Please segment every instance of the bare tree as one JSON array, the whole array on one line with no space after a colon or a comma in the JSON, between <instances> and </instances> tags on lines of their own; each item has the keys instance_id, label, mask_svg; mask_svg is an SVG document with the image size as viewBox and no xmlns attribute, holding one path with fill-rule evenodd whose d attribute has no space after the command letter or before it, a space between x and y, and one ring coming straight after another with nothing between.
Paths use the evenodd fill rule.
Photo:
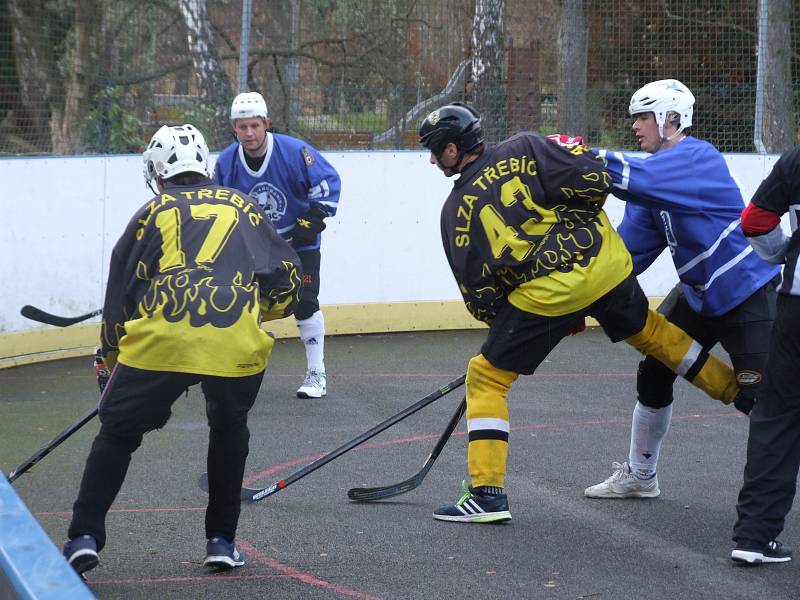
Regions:
<instances>
[{"instance_id":1,"label":"bare tree","mask_svg":"<svg viewBox=\"0 0 800 600\"><path fill-rule=\"evenodd\" d=\"M209 139L209 148L220 149L224 142L229 137L230 125L228 118L228 105L231 99L231 85L222 63L213 35L208 15L206 0L179 0L179 6L187 28L189 49L200 86L200 98L213 112L213 118L210 124Z\"/></svg>"},{"instance_id":2,"label":"bare tree","mask_svg":"<svg viewBox=\"0 0 800 600\"><path fill-rule=\"evenodd\" d=\"M504 79L503 75L505 59L504 38L504 26L505 0L476 0L472 31L471 46L472 76L474 103L482 114L483 128L487 139L495 141L505 132L506 97L503 83Z\"/></svg>"},{"instance_id":3,"label":"bare tree","mask_svg":"<svg viewBox=\"0 0 800 600\"><path fill-rule=\"evenodd\" d=\"M795 130L794 113L792 105L791 72L792 53L791 36L791 0L768 0L768 13L766 25L766 43L764 59L764 107L763 120L764 146L768 152L783 152L795 144ZM761 4L767 0L760 0Z\"/></svg>"},{"instance_id":4,"label":"bare tree","mask_svg":"<svg viewBox=\"0 0 800 600\"><path fill-rule=\"evenodd\" d=\"M559 67L557 124L559 132L572 135L587 135L586 103L587 83L587 40L588 36L587 17L587 0L562 0L562 7L558 39L558 59Z\"/></svg>"},{"instance_id":5,"label":"bare tree","mask_svg":"<svg viewBox=\"0 0 800 600\"><path fill-rule=\"evenodd\" d=\"M13 28L14 47L21 84L21 95L34 130L41 132L48 131L52 151L56 153L72 153L81 145L81 119L86 112L90 89L94 81L91 68L99 34L100 12L96 0L75 0L71 14L61 15L52 12L46 2L38 1L9 0L8 6ZM69 29L64 28L64 21L70 24Z\"/></svg>"}]
</instances>

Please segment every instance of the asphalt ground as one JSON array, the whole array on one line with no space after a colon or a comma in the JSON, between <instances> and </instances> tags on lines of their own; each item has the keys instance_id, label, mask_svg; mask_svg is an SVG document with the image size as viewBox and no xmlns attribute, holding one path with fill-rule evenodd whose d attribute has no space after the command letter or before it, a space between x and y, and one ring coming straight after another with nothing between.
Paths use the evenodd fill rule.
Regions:
<instances>
[{"instance_id":1,"label":"asphalt ground","mask_svg":"<svg viewBox=\"0 0 800 600\"><path fill-rule=\"evenodd\" d=\"M742 567L729 560L736 496L741 483L747 431L747 417L704 396L682 380L676 383L674 417L658 468L662 497L652 500L588 500L582 489L608 477L612 460L626 460L639 354L624 344L611 345L599 330L590 330L562 342L534 376L520 378L508 396L512 422L507 487L513 520L507 524L483 525L438 522L431 518L433 508L459 498L461 480L466 477L466 435L463 421L420 488L389 501L358 505L346 499L347 488L395 483L417 472L463 394L463 387L262 502L243 507L237 542L247 555L247 566L222 575L204 570L203 512L206 498L196 481L205 468L207 437L203 400L197 387L176 403L166 429L147 435L107 521L109 538L98 568L88 573L88 585L98 598L127 598L438 599L735 599L800 597L800 564ZM251 445L245 484L263 488L367 430L464 373L468 359L479 350L485 331L465 331L329 337L326 342L329 395L320 401L294 398L305 364L300 341L282 340L277 346L257 403L250 415ZM9 472L93 405L98 398L90 357L0 370L0 469ZM85 459L98 424L91 422L15 483L15 488L59 548L63 542ZM794 509L781 539L790 545L800 539L800 519Z\"/></svg>"}]
</instances>

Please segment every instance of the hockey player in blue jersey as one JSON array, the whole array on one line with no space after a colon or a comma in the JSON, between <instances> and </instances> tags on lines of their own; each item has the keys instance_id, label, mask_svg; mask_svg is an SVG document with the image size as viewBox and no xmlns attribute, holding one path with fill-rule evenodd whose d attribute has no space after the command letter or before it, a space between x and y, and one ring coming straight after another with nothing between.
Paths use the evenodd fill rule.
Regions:
<instances>
[{"instance_id":1,"label":"hockey player in blue jersey","mask_svg":"<svg viewBox=\"0 0 800 600\"><path fill-rule=\"evenodd\" d=\"M324 318L319 306L318 296L320 287L321 233L326 227L324 219L336 213L341 188L339 174L312 146L296 138L270 132L271 121L264 98L258 92L246 92L236 96L232 103L230 117L238 140L223 150L216 163L214 178L219 184L238 189L256 199L271 219L279 234L295 248L303 265L303 291L295 315L307 358L307 369L303 383L296 393L299 398L319 398L326 395L326 375L324 361Z\"/></svg>"},{"instance_id":2,"label":"hockey player in blue jersey","mask_svg":"<svg viewBox=\"0 0 800 600\"><path fill-rule=\"evenodd\" d=\"M692 125L694 98L687 86L672 78L649 83L633 94L628 111L633 119L632 130L642 150L651 155L644 157L610 151L600 151L614 182L613 194L626 202L624 218L618 230L633 258L635 274L641 273L668 247L680 280L657 309L701 344L706 352L719 342L729 355L741 390L733 404L748 415L761 383L768 352L770 331L775 314L778 268L763 261L750 247L738 223L744 204L741 191L731 175L722 154L711 144L688 135L683 131ZM637 376L638 401L634 409L628 461L613 464L613 474L605 481L584 490L589 498L653 498L660 494L656 470L661 444L669 428L672 412L674 373L649 355L640 363Z\"/></svg>"}]
</instances>

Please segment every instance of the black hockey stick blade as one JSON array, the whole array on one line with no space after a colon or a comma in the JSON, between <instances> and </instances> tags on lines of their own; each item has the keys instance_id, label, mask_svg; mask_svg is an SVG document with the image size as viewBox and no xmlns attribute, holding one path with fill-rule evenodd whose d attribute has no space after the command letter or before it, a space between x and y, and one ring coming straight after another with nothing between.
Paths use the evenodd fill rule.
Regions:
<instances>
[{"instance_id":1,"label":"black hockey stick blade","mask_svg":"<svg viewBox=\"0 0 800 600\"><path fill-rule=\"evenodd\" d=\"M64 317L52 314L30 305L26 305L21 308L20 313L27 318L39 322L60 327L66 327L89 319L102 314L102 308L86 314L74 317Z\"/></svg>"},{"instance_id":2,"label":"black hockey stick blade","mask_svg":"<svg viewBox=\"0 0 800 600\"><path fill-rule=\"evenodd\" d=\"M98 412L98 408L94 407L83 415L75 422L38 450L29 458L12 471L8 477L10 483L26 472L63 442L96 416Z\"/></svg>"},{"instance_id":3,"label":"black hockey stick blade","mask_svg":"<svg viewBox=\"0 0 800 600\"><path fill-rule=\"evenodd\" d=\"M389 498L409 492L420 485L456 428L466 409L466 397L459 404L455 412L424 462L422 469L411 477L399 483L385 486L366 488L350 488L347 493L349 499L359 502L367 502Z\"/></svg>"},{"instance_id":4,"label":"black hockey stick blade","mask_svg":"<svg viewBox=\"0 0 800 600\"><path fill-rule=\"evenodd\" d=\"M328 453L297 471L267 487L261 489L243 488L241 493L242 501L248 503L254 503L274 494L363 443L442 397L448 393L464 384L466 375L462 375L395 415L377 425L371 429ZM207 491L208 487L207 474L203 474L199 482L200 486Z\"/></svg>"}]
</instances>

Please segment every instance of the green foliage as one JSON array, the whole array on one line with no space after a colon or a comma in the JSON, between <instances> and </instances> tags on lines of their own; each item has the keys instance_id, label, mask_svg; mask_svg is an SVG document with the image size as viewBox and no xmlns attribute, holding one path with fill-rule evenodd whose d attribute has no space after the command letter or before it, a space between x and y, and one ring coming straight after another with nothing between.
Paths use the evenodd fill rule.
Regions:
<instances>
[{"instance_id":1,"label":"green foliage","mask_svg":"<svg viewBox=\"0 0 800 600\"><path fill-rule=\"evenodd\" d=\"M93 108L86 116L82 123L84 137L85 151L117 154L128 153L138 153L142 151L146 143L143 134L145 123L127 108L125 89L118 87L106 87L96 94L92 101Z\"/></svg>"}]
</instances>

